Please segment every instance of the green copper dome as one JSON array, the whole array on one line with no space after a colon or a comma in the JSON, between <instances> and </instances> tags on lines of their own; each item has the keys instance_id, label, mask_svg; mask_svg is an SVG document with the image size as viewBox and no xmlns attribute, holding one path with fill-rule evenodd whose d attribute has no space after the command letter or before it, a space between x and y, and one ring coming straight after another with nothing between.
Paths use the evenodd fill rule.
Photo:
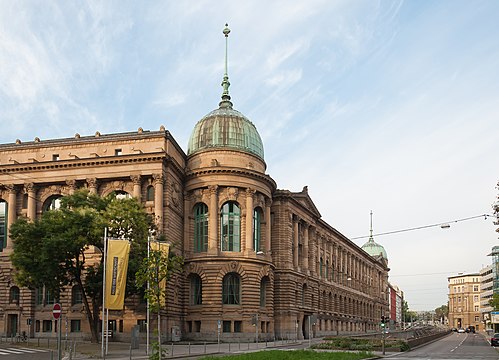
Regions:
<instances>
[{"instance_id":1,"label":"green copper dome","mask_svg":"<svg viewBox=\"0 0 499 360\"><path fill-rule=\"evenodd\" d=\"M264 160L264 153L262 141L254 124L241 113L233 109L233 105L230 100L229 89L230 85L227 68L227 40L230 30L226 23L223 33L226 39L225 60L225 70L222 83L223 91L222 96L222 100L219 104L219 108L211 112L201 119L195 126L189 140L187 155L191 155L203 151L214 149L232 149L246 152L255 155Z\"/></svg>"},{"instance_id":2,"label":"green copper dome","mask_svg":"<svg viewBox=\"0 0 499 360\"><path fill-rule=\"evenodd\" d=\"M227 149L233 149L251 153L259 157L263 160L264 154L263 143L254 124L241 113L233 109L230 101L222 101L219 108L211 112L201 119L195 126L189 140L187 155L190 155L205 150L222 148Z\"/></svg>"},{"instance_id":3,"label":"green copper dome","mask_svg":"<svg viewBox=\"0 0 499 360\"><path fill-rule=\"evenodd\" d=\"M368 253L370 255L374 257L382 255L381 256L386 260L388 260L386 251L385 250L383 246L375 242L372 237L371 237L368 242L365 243L362 247L362 249Z\"/></svg>"}]
</instances>

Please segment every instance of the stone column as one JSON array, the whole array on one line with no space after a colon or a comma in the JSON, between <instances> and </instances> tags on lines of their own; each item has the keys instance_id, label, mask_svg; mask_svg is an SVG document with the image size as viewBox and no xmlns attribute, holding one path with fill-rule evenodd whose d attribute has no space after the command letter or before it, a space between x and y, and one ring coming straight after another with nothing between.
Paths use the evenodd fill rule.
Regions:
<instances>
[{"instance_id":1,"label":"stone column","mask_svg":"<svg viewBox=\"0 0 499 360\"><path fill-rule=\"evenodd\" d=\"M88 185L88 187L90 194L97 194L98 182L99 181L95 178L87 178L86 181Z\"/></svg>"},{"instance_id":2,"label":"stone column","mask_svg":"<svg viewBox=\"0 0 499 360\"><path fill-rule=\"evenodd\" d=\"M218 215L219 214L218 207L218 186L214 185L209 187L210 196L209 219L209 226L208 249L208 253L216 255L218 254Z\"/></svg>"},{"instance_id":3,"label":"stone column","mask_svg":"<svg viewBox=\"0 0 499 360\"><path fill-rule=\"evenodd\" d=\"M191 243L191 239L192 239L189 233L191 221L191 210L190 197L188 192L184 192L184 256L188 253L193 251L195 245Z\"/></svg>"},{"instance_id":4,"label":"stone column","mask_svg":"<svg viewBox=\"0 0 499 360\"><path fill-rule=\"evenodd\" d=\"M16 190L14 185L10 184L6 185L8 192L8 210L7 229L9 229L12 224L16 219ZM8 231L6 235L7 235L7 244L6 248L8 249L12 249L12 242L10 238L10 231Z\"/></svg>"},{"instance_id":5,"label":"stone column","mask_svg":"<svg viewBox=\"0 0 499 360\"><path fill-rule=\"evenodd\" d=\"M141 201L141 176L139 175L132 175L130 176L133 184L133 197L137 199L140 203Z\"/></svg>"},{"instance_id":6,"label":"stone column","mask_svg":"<svg viewBox=\"0 0 499 360\"><path fill-rule=\"evenodd\" d=\"M293 263L294 269L297 270L298 268L299 261L298 254L298 238L299 234L298 233L299 229L298 224L299 219L296 217L297 218L293 218L293 246L294 250Z\"/></svg>"},{"instance_id":7,"label":"stone column","mask_svg":"<svg viewBox=\"0 0 499 360\"><path fill-rule=\"evenodd\" d=\"M270 255L271 249L271 201L270 199L266 199L265 204L265 220L266 224L265 249L266 255Z\"/></svg>"},{"instance_id":8,"label":"stone column","mask_svg":"<svg viewBox=\"0 0 499 360\"><path fill-rule=\"evenodd\" d=\"M317 277L321 278L320 273L320 266L321 250L321 246L320 241L321 243L321 238L320 234L316 232L315 236L316 236L317 251L317 255L315 260L316 262L316 271Z\"/></svg>"},{"instance_id":9,"label":"stone column","mask_svg":"<svg viewBox=\"0 0 499 360\"><path fill-rule=\"evenodd\" d=\"M255 190L252 189L247 187L246 192L246 232L245 241L241 243L241 252L252 249L256 252L260 250L255 248L253 240L254 236L253 235L253 195L255 194Z\"/></svg>"},{"instance_id":10,"label":"stone column","mask_svg":"<svg viewBox=\"0 0 499 360\"><path fill-rule=\"evenodd\" d=\"M153 180L155 193L154 200L154 206L155 218L159 233L163 233L163 208L164 210L163 201L163 197L164 179L162 174L153 174Z\"/></svg>"},{"instance_id":11,"label":"stone column","mask_svg":"<svg viewBox=\"0 0 499 360\"><path fill-rule=\"evenodd\" d=\"M36 218L36 189L34 184L32 183L28 183L26 184L25 185L25 191L27 192L28 196L28 202L27 215L30 220L34 221Z\"/></svg>"},{"instance_id":12,"label":"stone column","mask_svg":"<svg viewBox=\"0 0 499 360\"><path fill-rule=\"evenodd\" d=\"M309 226L308 224L304 224L304 237L303 256L303 264L304 270L308 273L310 273L309 268Z\"/></svg>"},{"instance_id":13,"label":"stone column","mask_svg":"<svg viewBox=\"0 0 499 360\"><path fill-rule=\"evenodd\" d=\"M66 184L68 188L68 191L69 195L73 195L75 191L76 187L76 181L73 179L68 179L70 180L66 180Z\"/></svg>"}]
</instances>

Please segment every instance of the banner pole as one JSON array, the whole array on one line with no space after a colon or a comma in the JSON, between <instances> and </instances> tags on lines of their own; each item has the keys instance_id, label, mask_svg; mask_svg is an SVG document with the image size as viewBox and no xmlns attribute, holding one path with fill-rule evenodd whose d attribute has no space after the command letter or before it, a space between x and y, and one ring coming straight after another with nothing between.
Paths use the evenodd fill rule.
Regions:
<instances>
[{"instance_id":1,"label":"banner pole","mask_svg":"<svg viewBox=\"0 0 499 360\"><path fill-rule=\"evenodd\" d=\"M146 340L146 355L149 355L149 351L150 333L150 313L149 302L149 298L147 295L146 319L146 333L147 331ZM148 236L147 241L147 256L149 262L150 260L150 236ZM149 279L147 282L147 293L149 293L150 287Z\"/></svg>"},{"instance_id":2,"label":"banner pole","mask_svg":"<svg viewBox=\"0 0 499 360\"><path fill-rule=\"evenodd\" d=\"M102 315L101 338L101 356L104 360L105 358L105 353L104 349L105 337L105 303L106 299L105 295L106 285L106 272L107 250L107 226L104 230L104 243L103 266L103 278L102 301Z\"/></svg>"}]
</instances>

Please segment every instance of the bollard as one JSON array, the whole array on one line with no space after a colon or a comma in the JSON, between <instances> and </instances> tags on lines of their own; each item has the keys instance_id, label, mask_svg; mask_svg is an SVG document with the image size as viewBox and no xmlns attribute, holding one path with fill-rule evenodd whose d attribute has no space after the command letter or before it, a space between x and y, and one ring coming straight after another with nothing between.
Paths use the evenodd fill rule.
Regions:
<instances>
[{"instance_id":1,"label":"bollard","mask_svg":"<svg viewBox=\"0 0 499 360\"><path fill-rule=\"evenodd\" d=\"M188 346L188 353L190 356L191 352L191 344L189 341Z\"/></svg>"},{"instance_id":2,"label":"bollard","mask_svg":"<svg viewBox=\"0 0 499 360\"><path fill-rule=\"evenodd\" d=\"M241 350L241 340L239 340L238 345L238 349Z\"/></svg>"},{"instance_id":3,"label":"bollard","mask_svg":"<svg viewBox=\"0 0 499 360\"><path fill-rule=\"evenodd\" d=\"M204 354L206 354L206 342L204 342Z\"/></svg>"},{"instance_id":4,"label":"bollard","mask_svg":"<svg viewBox=\"0 0 499 360\"><path fill-rule=\"evenodd\" d=\"M54 351L50 350L50 360L54 360L53 357L53 352Z\"/></svg>"},{"instance_id":5,"label":"bollard","mask_svg":"<svg viewBox=\"0 0 499 360\"><path fill-rule=\"evenodd\" d=\"M171 346L171 357L173 357L174 353L174 344L172 341Z\"/></svg>"},{"instance_id":6,"label":"bollard","mask_svg":"<svg viewBox=\"0 0 499 360\"><path fill-rule=\"evenodd\" d=\"M228 350L230 354L231 350L231 344L229 341L229 345L228 343L229 346Z\"/></svg>"},{"instance_id":7,"label":"bollard","mask_svg":"<svg viewBox=\"0 0 499 360\"><path fill-rule=\"evenodd\" d=\"M250 347L250 341L249 339L247 344L248 346L248 351Z\"/></svg>"}]
</instances>

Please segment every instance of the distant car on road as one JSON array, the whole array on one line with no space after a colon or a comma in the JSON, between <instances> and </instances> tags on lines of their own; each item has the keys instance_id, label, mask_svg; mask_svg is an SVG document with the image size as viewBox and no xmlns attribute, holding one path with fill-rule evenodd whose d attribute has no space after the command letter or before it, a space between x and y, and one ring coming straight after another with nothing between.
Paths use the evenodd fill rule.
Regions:
<instances>
[{"instance_id":1,"label":"distant car on road","mask_svg":"<svg viewBox=\"0 0 499 360\"><path fill-rule=\"evenodd\" d=\"M477 332L475 330L475 326L470 325L470 326L466 328L466 332L473 333Z\"/></svg>"},{"instance_id":2,"label":"distant car on road","mask_svg":"<svg viewBox=\"0 0 499 360\"><path fill-rule=\"evenodd\" d=\"M451 329L452 332L457 332L457 328L454 327L452 328Z\"/></svg>"},{"instance_id":3,"label":"distant car on road","mask_svg":"<svg viewBox=\"0 0 499 360\"><path fill-rule=\"evenodd\" d=\"M459 333L465 333L465 329L461 328L460 328L456 331Z\"/></svg>"},{"instance_id":4,"label":"distant car on road","mask_svg":"<svg viewBox=\"0 0 499 360\"><path fill-rule=\"evenodd\" d=\"M495 333L491 338L490 340L491 346L499 346L499 333Z\"/></svg>"}]
</instances>

